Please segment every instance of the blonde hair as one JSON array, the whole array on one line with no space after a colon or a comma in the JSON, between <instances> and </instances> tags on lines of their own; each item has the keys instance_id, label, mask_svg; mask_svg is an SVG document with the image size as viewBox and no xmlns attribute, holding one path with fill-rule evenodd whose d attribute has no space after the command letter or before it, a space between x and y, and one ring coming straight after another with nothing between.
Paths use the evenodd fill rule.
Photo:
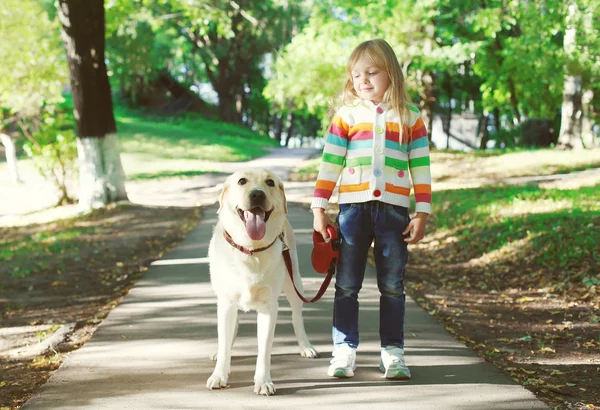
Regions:
<instances>
[{"instance_id":1,"label":"blonde hair","mask_svg":"<svg viewBox=\"0 0 600 410\"><path fill-rule=\"evenodd\" d=\"M384 39L373 39L361 43L353 50L348 60L346 69L347 75L347 79L342 96L342 101L343 105L352 105L355 100L359 98L354 88L352 76L352 71L359 59L365 57L375 66L386 73L390 81L388 88L384 94L383 98L383 102L389 104L391 109L396 112L399 118L400 132L400 141L403 142L404 123L409 121L409 110L408 106L412 104L407 92L403 73L396 55L391 46Z\"/></svg>"}]
</instances>

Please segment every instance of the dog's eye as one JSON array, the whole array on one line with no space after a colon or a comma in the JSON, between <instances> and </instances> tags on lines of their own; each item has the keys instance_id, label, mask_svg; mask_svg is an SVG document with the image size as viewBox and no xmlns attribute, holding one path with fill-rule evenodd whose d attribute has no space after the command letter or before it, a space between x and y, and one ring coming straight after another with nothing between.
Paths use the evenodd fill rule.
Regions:
<instances>
[{"instance_id":1,"label":"dog's eye","mask_svg":"<svg viewBox=\"0 0 600 410\"><path fill-rule=\"evenodd\" d=\"M239 185L244 185L249 181L245 178L241 178L238 182Z\"/></svg>"},{"instance_id":2,"label":"dog's eye","mask_svg":"<svg viewBox=\"0 0 600 410\"><path fill-rule=\"evenodd\" d=\"M267 185L273 187L275 186L274 180L270 179L267 179L266 182Z\"/></svg>"}]
</instances>

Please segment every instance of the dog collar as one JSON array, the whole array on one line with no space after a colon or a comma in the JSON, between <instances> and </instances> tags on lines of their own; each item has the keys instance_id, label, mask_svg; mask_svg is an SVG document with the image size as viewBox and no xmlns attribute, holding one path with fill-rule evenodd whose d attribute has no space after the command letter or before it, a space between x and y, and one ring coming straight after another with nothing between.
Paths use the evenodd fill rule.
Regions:
<instances>
[{"instance_id":1,"label":"dog collar","mask_svg":"<svg viewBox=\"0 0 600 410\"><path fill-rule=\"evenodd\" d=\"M277 237L272 243L265 247L254 249L248 249L234 242L234 241L228 232L224 230L223 233L224 237L229 244L243 253L249 255L253 255L254 253L263 251L268 249L272 246L273 246L276 241L281 238L282 240L281 236Z\"/></svg>"}]
</instances>

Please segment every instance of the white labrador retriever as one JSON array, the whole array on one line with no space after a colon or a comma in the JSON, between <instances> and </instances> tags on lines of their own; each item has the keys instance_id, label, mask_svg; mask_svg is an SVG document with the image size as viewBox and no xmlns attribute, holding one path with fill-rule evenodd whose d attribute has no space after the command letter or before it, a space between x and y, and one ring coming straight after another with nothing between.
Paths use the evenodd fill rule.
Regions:
<instances>
[{"instance_id":1,"label":"white labrador retriever","mask_svg":"<svg viewBox=\"0 0 600 410\"><path fill-rule=\"evenodd\" d=\"M287 272L282 253L285 244L290 249L295 283L299 291L303 291L301 278L299 274L295 237L291 226L286 218L287 206L283 185L276 175L264 169L238 171L227 178L220 196L219 216L209 247L209 255L211 283L217 296L218 344L215 369L207 381L208 389L217 389L227 386L231 363L231 352L238 325L238 310L257 312L258 353L254 378L254 393L264 395L271 395L276 391L270 375L271 352L278 309L278 298L283 290L292 309L292 322L302 357L315 358L318 354L309 341L304 328L302 313L303 302L298 298Z\"/></svg>"}]
</instances>

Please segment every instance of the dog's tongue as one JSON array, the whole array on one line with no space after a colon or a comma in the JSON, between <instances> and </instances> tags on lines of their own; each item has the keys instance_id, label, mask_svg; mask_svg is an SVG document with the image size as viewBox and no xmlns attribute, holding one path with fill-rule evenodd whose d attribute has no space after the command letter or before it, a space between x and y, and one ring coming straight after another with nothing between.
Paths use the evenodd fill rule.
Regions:
<instances>
[{"instance_id":1,"label":"dog's tongue","mask_svg":"<svg viewBox=\"0 0 600 410\"><path fill-rule=\"evenodd\" d=\"M249 211L244 211L244 217L246 222L245 226L248 234L251 239L256 240L261 240L264 236L266 232L265 215L265 211L259 208L255 208Z\"/></svg>"}]
</instances>

